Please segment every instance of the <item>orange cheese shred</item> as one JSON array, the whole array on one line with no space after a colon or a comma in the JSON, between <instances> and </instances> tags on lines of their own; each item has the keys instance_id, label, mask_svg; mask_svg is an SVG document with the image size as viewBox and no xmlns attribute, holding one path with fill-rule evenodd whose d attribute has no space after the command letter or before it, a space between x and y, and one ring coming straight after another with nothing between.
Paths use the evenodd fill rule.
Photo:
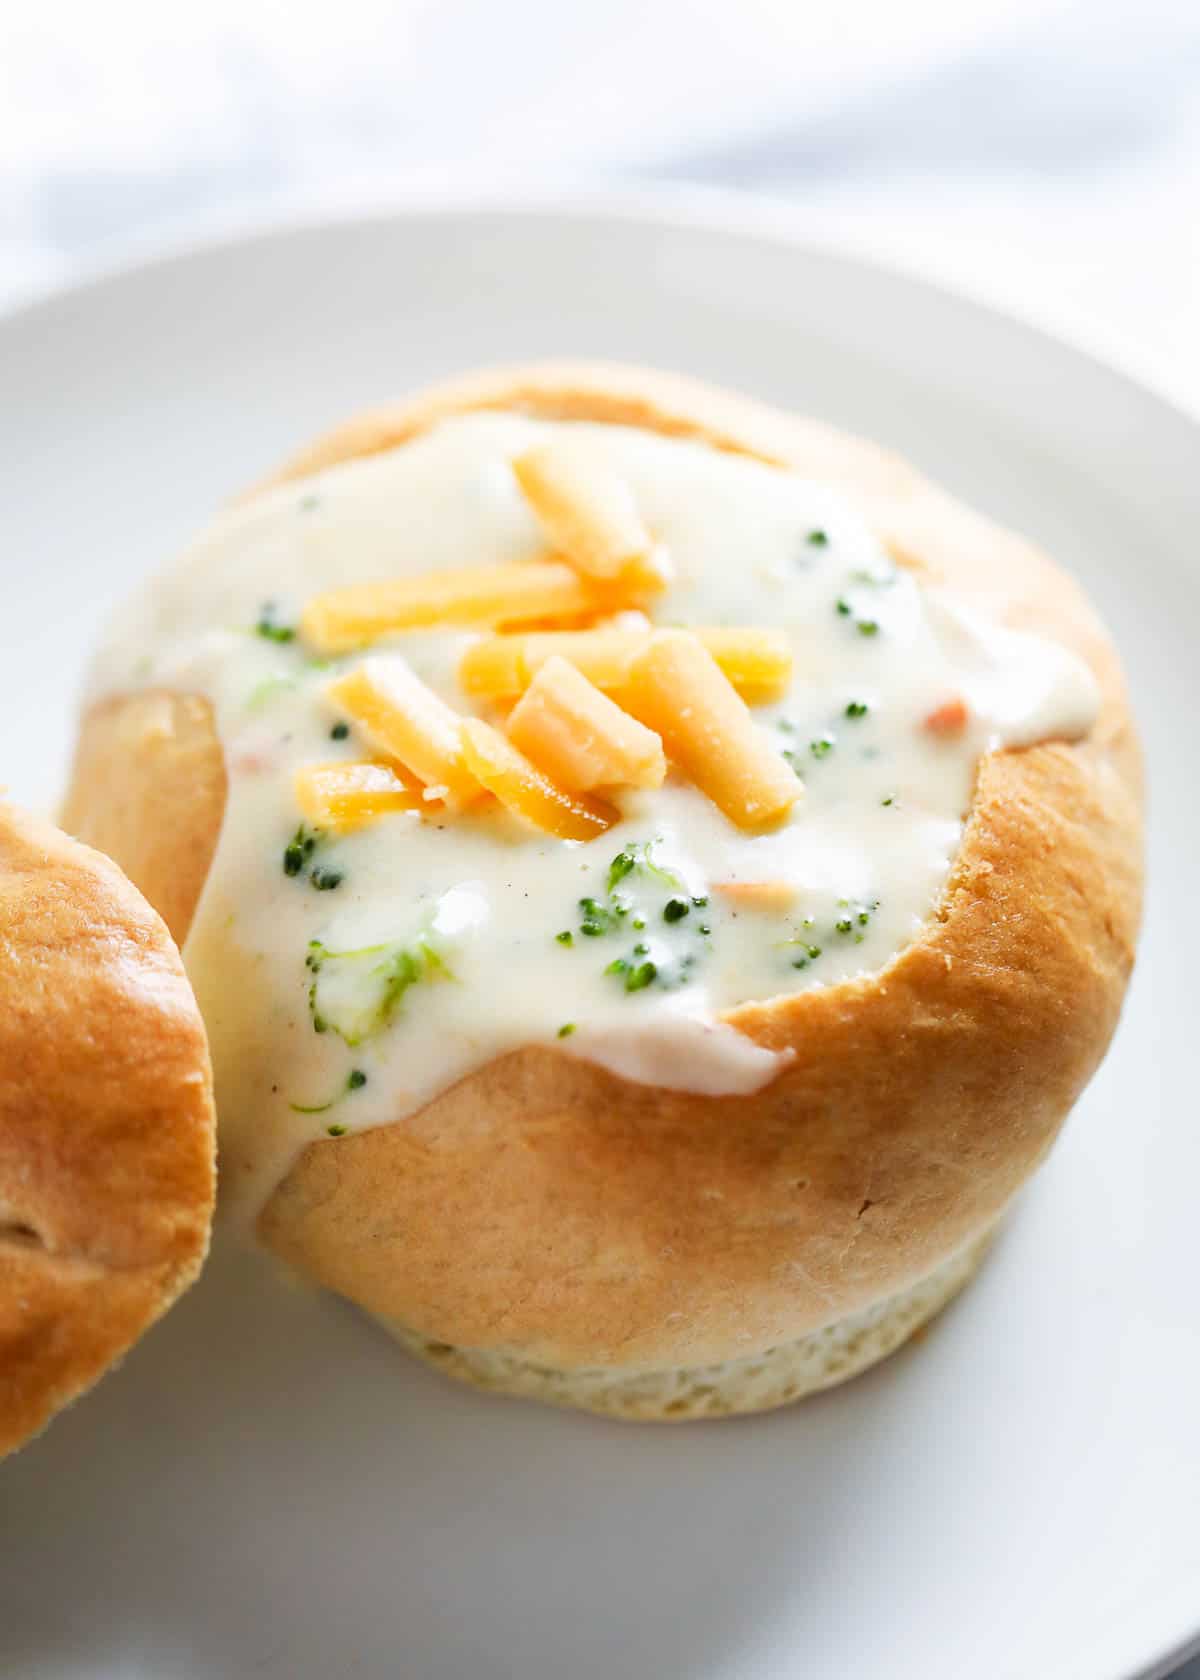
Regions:
<instances>
[{"instance_id":1,"label":"orange cheese shred","mask_svg":"<svg viewBox=\"0 0 1200 1680\"><path fill-rule=\"evenodd\" d=\"M581 794L573 794L558 786L502 734L478 718L464 718L459 727L465 763L478 781L512 812L536 828L561 838L584 841L598 837L620 819L620 811L600 799Z\"/></svg>"},{"instance_id":2,"label":"orange cheese shred","mask_svg":"<svg viewBox=\"0 0 1200 1680\"><path fill-rule=\"evenodd\" d=\"M409 770L426 788L426 798L441 798L450 809L459 809L482 795L480 785L467 766L459 734L459 715L416 676L402 656L379 656L367 660L329 686L326 696L351 719L376 751Z\"/></svg>"},{"instance_id":3,"label":"orange cheese shred","mask_svg":"<svg viewBox=\"0 0 1200 1680\"><path fill-rule=\"evenodd\" d=\"M480 626L584 620L636 604L629 588L591 585L564 561L549 559L451 569L381 582L351 585L314 597L304 606L300 622L302 637L320 654L337 654L365 647L393 632L441 626Z\"/></svg>"},{"instance_id":4,"label":"orange cheese shred","mask_svg":"<svg viewBox=\"0 0 1200 1680\"><path fill-rule=\"evenodd\" d=\"M667 580L665 556L658 552L640 516L628 485L604 460L599 452L580 442L557 442L532 448L513 462L513 472L551 547L564 556L585 578L611 583L621 578L635 579L643 589L652 592L663 587Z\"/></svg>"},{"instance_id":5,"label":"orange cheese shred","mask_svg":"<svg viewBox=\"0 0 1200 1680\"><path fill-rule=\"evenodd\" d=\"M459 680L467 693L494 700L508 700L524 692L546 661L556 656L568 660L595 686L607 692L618 692L627 684L630 661L646 648L651 627L642 629L600 628L542 633L517 632L482 638L466 651L459 666ZM748 703L765 703L782 697L791 683L793 660L790 646L783 632L758 628L697 627L690 632L708 649L727 678Z\"/></svg>"},{"instance_id":6,"label":"orange cheese shred","mask_svg":"<svg viewBox=\"0 0 1200 1680\"><path fill-rule=\"evenodd\" d=\"M338 762L305 765L296 772L295 789L298 805L305 819L315 826L347 834L390 813L428 808L419 789L408 782L391 766L374 761Z\"/></svg>"},{"instance_id":7,"label":"orange cheese shred","mask_svg":"<svg viewBox=\"0 0 1200 1680\"><path fill-rule=\"evenodd\" d=\"M560 786L571 792L587 792L600 787L627 785L647 788L661 786L667 772L661 738L628 714L561 656L554 655L543 664L506 722L509 739Z\"/></svg>"},{"instance_id":8,"label":"orange cheese shred","mask_svg":"<svg viewBox=\"0 0 1200 1680\"><path fill-rule=\"evenodd\" d=\"M661 631L652 636L646 649L631 662L629 684L621 698L633 715L660 735L670 759L739 827L750 831L780 821L802 795L803 784L754 722L747 707L701 642L686 631Z\"/></svg>"}]
</instances>

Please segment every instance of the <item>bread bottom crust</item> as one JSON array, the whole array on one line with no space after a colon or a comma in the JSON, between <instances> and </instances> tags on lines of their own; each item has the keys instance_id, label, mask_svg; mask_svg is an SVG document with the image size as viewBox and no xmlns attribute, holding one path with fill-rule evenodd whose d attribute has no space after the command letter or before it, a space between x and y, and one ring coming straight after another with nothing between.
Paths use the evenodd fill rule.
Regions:
<instances>
[{"instance_id":1,"label":"bread bottom crust","mask_svg":"<svg viewBox=\"0 0 1200 1680\"><path fill-rule=\"evenodd\" d=\"M706 1366L631 1373L610 1369L559 1370L540 1366L503 1351L459 1347L427 1338L398 1322L379 1317L376 1321L410 1352L451 1377L480 1389L632 1421L678 1422L771 1410L851 1379L895 1351L943 1309L973 1278L989 1249L997 1227L993 1228L907 1289L824 1328L751 1357Z\"/></svg>"}]
</instances>

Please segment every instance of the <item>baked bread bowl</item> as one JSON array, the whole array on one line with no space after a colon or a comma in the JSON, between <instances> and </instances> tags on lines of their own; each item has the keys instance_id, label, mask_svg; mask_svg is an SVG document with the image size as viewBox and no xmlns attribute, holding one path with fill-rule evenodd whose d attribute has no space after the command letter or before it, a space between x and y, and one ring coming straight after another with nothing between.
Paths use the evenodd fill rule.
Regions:
<instances>
[{"instance_id":1,"label":"baked bread bowl","mask_svg":"<svg viewBox=\"0 0 1200 1680\"><path fill-rule=\"evenodd\" d=\"M103 657L81 728L66 825L116 857L181 939L214 1042L226 1188L267 1249L358 1303L425 1358L478 1385L630 1417L681 1418L767 1408L854 1374L904 1340L968 1279L1011 1198L1041 1159L1109 1044L1134 956L1141 874L1139 757L1115 651L1079 588L1027 543L989 524L871 445L680 379L628 368L553 366L497 372L439 388L344 426L303 453L203 541L158 597L138 603ZM626 627L631 610L553 507L537 505L524 462L565 442L603 458L603 473L582 491L593 531L629 523L610 468L633 484L653 545L628 545L626 578L664 546L685 591L635 599L655 647L693 640L688 559L723 518L729 559L704 575L729 630L747 577L764 637L789 615L790 590L827 588L825 616L788 619L798 666L894 748L917 695L928 727L912 782L953 756L963 793L935 868L918 798L874 797L871 805L911 809L919 882L880 909L860 871L853 895L793 903L805 882L756 879L742 849L732 885L770 890L709 908L713 949L761 929L763 949L799 951L772 987L757 969L746 992L716 985L702 1036L671 1037L678 991L658 996L665 965L619 946L611 1007L659 1009L658 1057L628 1053L642 1027L575 1030L572 962L630 906L585 895L578 930L564 924L510 987L495 954L525 947L501 900L595 847L601 871L642 870L682 765L705 793L705 765L614 678L616 700L668 744L672 776L617 800L614 838L551 837L524 875L515 836L453 783L414 763L409 736L388 735L387 673L357 665L359 643L413 649L413 585L386 580L464 559L507 566L578 613L567 558L596 597L586 627ZM372 836L366 879L420 896L438 834L455 834L490 874L484 983L421 987L451 967L421 936L390 956L408 1014L346 1012L344 959L361 955L324 935L330 883L354 899L359 837L350 831L332 866L287 801L316 756L312 709L335 692L349 713L321 712L321 734L370 754ZM802 730L804 797L736 846L763 845L777 875L823 809L820 759L873 762L848 721L840 738ZM252 848L259 840L301 887L278 911L308 933L306 968L267 991L278 956L261 915L243 935L238 906L273 890ZM231 696L224 626L245 615L252 557L260 590L250 697ZM939 619L939 593L1010 641L966 643L964 689L935 704L963 624ZM846 818L825 850L887 873L893 846ZM846 697L842 660L865 683L867 643L890 662L881 703ZM710 845L693 786L672 816L681 854ZM613 791L580 775L572 807L603 836ZM462 664L455 703L503 728L512 693L467 694ZM795 579L753 545L778 541L782 518L799 519ZM545 969L557 1014L521 1012L512 998ZM198 617L209 639L147 669L136 651L172 646ZM687 893L679 919L694 931L708 890ZM710 886L678 865L665 891ZM474 538L439 550L439 519ZM438 654L427 656L441 700L450 692ZM835 950L805 942L820 915ZM1030 678L1021 707L995 695ZM757 730L784 726L777 711L755 713ZM551 633L581 624L548 612ZM674 664L656 692L669 707Z\"/></svg>"},{"instance_id":2,"label":"baked bread bowl","mask_svg":"<svg viewBox=\"0 0 1200 1680\"><path fill-rule=\"evenodd\" d=\"M20 1446L104 1373L194 1280L206 1253L214 1194L215 1121L205 1032L181 960L160 918L111 861L8 804L0 804L0 1456Z\"/></svg>"}]
</instances>

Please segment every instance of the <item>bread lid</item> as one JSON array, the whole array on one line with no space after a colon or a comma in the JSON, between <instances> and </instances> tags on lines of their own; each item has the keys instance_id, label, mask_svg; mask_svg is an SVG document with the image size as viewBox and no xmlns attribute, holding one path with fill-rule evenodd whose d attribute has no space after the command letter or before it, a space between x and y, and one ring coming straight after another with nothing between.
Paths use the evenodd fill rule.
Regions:
<instances>
[{"instance_id":1,"label":"bread lid","mask_svg":"<svg viewBox=\"0 0 1200 1680\"><path fill-rule=\"evenodd\" d=\"M0 803L0 1456L17 1448L101 1376L195 1279L207 1250L215 1188L215 1120L206 1034L176 946L162 921L112 861L12 806Z\"/></svg>"}]
</instances>

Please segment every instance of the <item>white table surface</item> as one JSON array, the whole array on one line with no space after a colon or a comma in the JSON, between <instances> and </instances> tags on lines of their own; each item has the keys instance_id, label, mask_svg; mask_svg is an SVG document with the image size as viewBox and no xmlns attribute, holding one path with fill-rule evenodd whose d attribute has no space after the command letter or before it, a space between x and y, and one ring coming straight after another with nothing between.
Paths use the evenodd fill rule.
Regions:
<instances>
[{"instance_id":1,"label":"white table surface","mask_svg":"<svg viewBox=\"0 0 1200 1680\"><path fill-rule=\"evenodd\" d=\"M801 212L825 236L969 288L1066 328L1113 338L1200 408L1200 7L1192 0L848 0L823 9L789 0L613 0L572 6L546 0L341 0L334 10L316 0L216 0L188 9L133 0L50 0L21 9L0 3L0 307L77 277L138 247L304 205L376 202L469 180L510 187L562 181L688 181L767 192ZM1179 1680L1200 1680L1200 1659L1179 1670Z\"/></svg>"}]
</instances>

